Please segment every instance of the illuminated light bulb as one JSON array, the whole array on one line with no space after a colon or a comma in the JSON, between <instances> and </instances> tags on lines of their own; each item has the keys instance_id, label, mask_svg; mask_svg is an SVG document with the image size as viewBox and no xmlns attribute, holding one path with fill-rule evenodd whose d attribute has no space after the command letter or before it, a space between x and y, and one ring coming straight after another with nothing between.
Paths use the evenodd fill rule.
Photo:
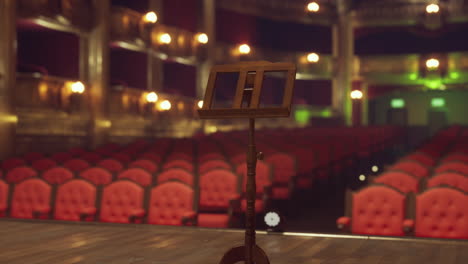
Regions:
<instances>
[{"instance_id":1,"label":"illuminated light bulb","mask_svg":"<svg viewBox=\"0 0 468 264\"><path fill-rule=\"evenodd\" d=\"M158 18L155 12L151 11L151 12L146 13L143 19L146 23L156 23Z\"/></svg>"},{"instance_id":2,"label":"illuminated light bulb","mask_svg":"<svg viewBox=\"0 0 468 264\"><path fill-rule=\"evenodd\" d=\"M307 10L310 12L318 12L320 8L319 4L315 2L310 2L307 6Z\"/></svg>"},{"instance_id":3,"label":"illuminated light bulb","mask_svg":"<svg viewBox=\"0 0 468 264\"><path fill-rule=\"evenodd\" d=\"M171 109L171 105L170 101L166 100L165 100L161 102L160 107L161 110L169 110Z\"/></svg>"},{"instance_id":4,"label":"illuminated light bulb","mask_svg":"<svg viewBox=\"0 0 468 264\"><path fill-rule=\"evenodd\" d=\"M171 40L171 36L167 33L163 33L165 34L160 35L159 40L161 43L166 44L170 44L172 39Z\"/></svg>"},{"instance_id":5,"label":"illuminated light bulb","mask_svg":"<svg viewBox=\"0 0 468 264\"><path fill-rule=\"evenodd\" d=\"M379 169L378 166L374 165L375 166L372 166L371 170L373 170L371 171L375 173L378 172Z\"/></svg>"},{"instance_id":6,"label":"illuminated light bulb","mask_svg":"<svg viewBox=\"0 0 468 264\"><path fill-rule=\"evenodd\" d=\"M85 87L83 83L79 81L72 83L71 86L71 92L73 93L77 93L81 94L85 91Z\"/></svg>"},{"instance_id":7,"label":"illuminated light bulb","mask_svg":"<svg viewBox=\"0 0 468 264\"><path fill-rule=\"evenodd\" d=\"M426 12L429 13L438 13L440 9L439 5L435 4L430 4L426 6Z\"/></svg>"},{"instance_id":8,"label":"illuminated light bulb","mask_svg":"<svg viewBox=\"0 0 468 264\"><path fill-rule=\"evenodd\" d=\"M200 100L200 102L199 100L197 104L199 108L202 108L203 106L203 100Z\"/></svg>"},{"instance_id":9,"label":"illuminated light bulb","mask_svg":"<svg viewBox=\"0 0 468 264\"><path fill-rule=\"evenodd\" d=\"M155 92L151 92L147 94L146 97L146 101L150 103L153 103L157 102L158 98L157 94Z\"/></svg>"},{"instance_id":10,"label":"illuminated light bulb","mask_svg":"<svg viewBox=\"0 0 468 264\"><path fill-rule=\"evenodd\" d=\"M204 44L208 43L208 39L209 41L208 36L204 33L200 33L199 35L198 33L197 40L198 42L202 44Z\"/></svg>"},{"instance_id":11,"label":"illuminated light bulb","mask_svg":"<svg viewBox=\"0 0 468 264\"><path fill-rule=\"evenodd\" d=\"M319 55L316 53L309 53L307 56L307 61L313 63L315 63L319 61Z\"/></svg>"},{"instance_id":12,"label":"illuminated light bulb","mask_svg":"<svg viewBox=\"0 0 468 264\"><path fill-rule=\"evenodd\" d=\"M249 54L251 50L249 45L247 44L244 44L240 45L238 49L241 54Z\"/></svg>"},{"instance_id":13,"label":"illuminated light bulb","mask_svg":"<svg viewBox=\"0 0 468 264\"><path fill-rule=\"evenodd\" d=\"M434 69L438 68L440 63L438 62L440 61L434 58L431 58L426 61L426 67L429 69Z\"/></svg>"},{"instance_id":14,"label":"illuminated light bulb","mask_svg":"<svg viewBox=\"0 0 468 264\"><path fill-rule=\"evenodd\" d=\"M352 99L362 99L363 95L362 91L358 90L353 90L350 95Z\"/></svg>"},{"instance_id":15,"label":"illuminated light bulb","mask_svg":"<svg viewBox=\"0 0 468 264\"><path fill-rule=\"evenodd\" d=\"M362 174L359 176L359 180L361 181L365 181L366 180L366 176Z\"/></svg>"}]
</instances>

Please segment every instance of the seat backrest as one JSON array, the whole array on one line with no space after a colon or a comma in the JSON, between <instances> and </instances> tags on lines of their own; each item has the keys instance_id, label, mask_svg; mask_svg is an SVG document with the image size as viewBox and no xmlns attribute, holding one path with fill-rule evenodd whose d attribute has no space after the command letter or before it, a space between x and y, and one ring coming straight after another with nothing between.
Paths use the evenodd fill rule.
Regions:
<instances>
[{"instance_id":1,"label":"seat backrest","mask_svg":"<svg viewBox=\"0 0 468 264\"><path fill-rule=\"evenodd\" d=\"M41 159L40 159L33 161L31 167L36 170L42 172L40 171L45 171L55 166L57 166L57 162L55 160L47 158L43 158Z\"/></svg>"},{"instance_id":2,"label":"seat backrest","mask_svg":"<svg viewBox=\"0 0 468 264\"><path fill-rule=\"evenodd\" d=\"M413 160L421 163L425 165L426 166L431 167L435 164L435 160L430 156L422 152L417 152L404 157L405 160Z\"/></svg>"},{"instance_id":3,"label":"seat backrest","mask_svg":"<svg viewBox=\"0 0 468 264\"><path fill-rule=\"evenodd\" d=\"M79 172L84 170L90 167L90 164L86 161L82 159L71 159L64 162L63 166L69 169L74 172Z\"/></svg>"},{"instance_id":4,"label":"seat backrest","mask_svg":"<svg viewBox=\"0 0 468 264\"><path fill-rule=\"evenodd\" d=\"M180 181L188 185L193 186L194 182L194 175L190 172L184 169L180 168L170 168L168 169L163 171L157 175L157 183L160 184L167 181L176 180Z\"/></svg>"},{"instance_id":5,"label":"seat backrest","mask_svg":"<svg viewBox=\"0 0 468 264\"><path fill-rule=\"evenodd\" d=\"M442 172L444 173L437 174L432 177L429 179L427 181L426 187L429 188L442 185L448 185L464 191L468 193L468 176L465 176L461 174L452 172Z\"/></svg>"},{"instance_id":6,"label":"seat backrest","mask_svg":"<svg viewBox=\"0 0 468 264\"><path fill-rule=\"evenodd\" d=\"M111 155L111 158L115 159L119 161L123 164L128 164L131 160L130 156L126 154L122 153L116 153Z\"/></svg>"},{"instance_id":7,"label":"seat backrest","mask_svg":"<svg viewBox=\"0 0 468 264\"><path fill-rule=\"evenodd\" d=\"M123 223L129 223L129 217L132 213L132 210L143 208L144 190L141 186L136 183L126 180L122 180L120 181L116 181L106 186L103 191L100 209L100 221L104 222Z\"/></svg>"},{"instance_id":8,"label":"seat backrest","mask_svg":"<svg viewBox=\"0 0 468 264\"><path fill-rule=\"evenodd\" d=\"M113 159L105 159L98 162L97 165L98 166L102 167L113 173L118 173L122 171L124 167L120 161Z\"/></svg>"},{"instance_id":9,"label":"seat backrest","mask_svg":"<svg viewBox=\"0 0 468 264\"><path fill-rule=\"evenodd\" d=\"M448 162L451 161L458 161L466 163L468 163L468 154L460 153L456 152L458 153L449 154L442 159L441 162L442 163Z\"/></svg>"},{"instance_id":10,"label":"seat backrest","mask_svg":"<svg viewBox=\"0 0 468 264\"><path fill-rule=\"evenodd\" d=\"M145 159L139 159L130 163L128 167L131 168L142 168L146 170L151 173L155 173L158 169L158 167L153 161Z\"/></svg>"},{"instance_id":11,"label":"seat backrest","mask_svg":"<svg viewBox=\"0 0 468 264\"><path fill-rule=\"evenodd\" d=\"M149 152L145 152L139 156L139 159L145 159L150 160L156 163L156 164L160 164L162 160L162 158L161 156L156 154L157 153Z\"/></svg>"},{"instance_id":12,"label":"seat backrest","mask_svg":"<svg viewBox=\"0 0 468 264\"><path fill-rule=\"evenodd\" d=\"M36 171L29 167L17 167L7 172L5 179L8 183L18 183L28 178L37 177L38 175L37 171Z\"/></svg>"},{"instance_id":13,"label":"seat backrest","mask_svg":"<svg viewBox=\"0 0 468 264\"><path fill-rule=\"evenodd\" d=\"M225 158L223 154L219 152L210 152L208 153L204 153L200 154L198 161L201 164L208 161L213 160L224 160Z\"/></svg>"},{"instance_id":14,"label":"seat backrest","mask_svg":"<svg viewBox=\"0 0 468 264\"><path fill-rule=\"evenodd\" d=\"M18 158L10 158L3 160L2 164L2 168L4 171L8 171L14 168L22 166L25 166L26 162L24 159Z\"/></svg>"},{"instance_id":15,"label":"seat backrest","mask_svg":"<svg viewBox=\"0 0 468 264\"><path fill-rule=\"evenodd\" d=\"M372 185L352 194L352 218L351 229L352 233L359 234L377 235L398 236L404 235L403 228L403 222L406 216L405 195L391 187L376 185L372 186Z\"/></svg>"},{"instance_id":16,"label":"seat backrest","mask_svg":"<svg viewBox=\"0 0 468 264\"><path fill-rule=\"evenodd\" d=\"M86 153L87 151L80 147L77 147L73 148L67 151L74 156L80 156Z\"/></svg>"},{"instance_id":17,"label":"seat backrest","mask_svg":"<svg viewBox=\"0 0 468 264\"><path fill-rule=\"evenodd\" d=\"M264 192L264 188L272 185L272 171L270 166L266 163L260 160L258 160L256 166L256 192L257 194L261 194ZM246 191L247 175L247 163L245 162L243 163L242 163L237 166L236 173L242 177L242 188L241 188L244 192Z\"/></svg>"},{"instance_id":18,"label":"seat backrest","mask_svg":"<svg viewBox=\"0 0 468 264\"><path fill-rule=\"evenodd\" d=\"M429 168L416 161L413 161L407 160L405 161L401 161L397 163L391 167L391 170L399 170L407 172L419 178L421 178L429 176Z\"/></svg>"},{"instance_id":19,"label":"seat backrest","mask_svg":"<svg viewBox=\"0 0 468 264\"><path fill-rule=\"evenodd\" d=\"M0 179L0 218L1 216L5 216L4 213L5 209L9 208L8 207L9 189L9 184L4 181Z\"/></svg>"},{"instance_id":20,"label":"seat backrest","mask_svg":"<svg viewBox=\"0 0 468 264\"><path fill-rule=\"evenodd\" d=\"M42 173L41 177L45 180L50 184L61 184L73 178L74 176L73 171L72 173L69 169L62 167L54 167Z\"/></svg>"},{"instance_id":21,"label":"seat backrest","mask_svg":"<svg viewBox=\"0 0 468 264\"><path fill-rule=\"evenodd\" d=\"M59 153L55 153L50 157L57 162L62 163L66 162L68 160L73 159L72 154L71 154L67 152L57 152Z\"/></svg>"},{"instance_id":22,"label":"seat backrest","mask_svg":"<svg viewBox=\"0 0 468 264\"><path fill-rule=\"evenodd\" d=\"M235 198L239 194L239 190L238 185L239 179L237 175L230 171L222 169L215 169L201 175L200 176L199 186L200 190L200 209L207 210L226 210L229 206L229 201Z\"/></svg>"},{"instance_id":23,"label":"seat backrest","mask_svg":"<svg viewBox=\"0 0 468 264\"><path fill-rule=\"evenodd\" d=\"M95 164L101 160L102 158L99 154L92 152L86 152L80 156L80 158L90 163Z\"/></svg>"},{"instance_id":24,"label":"seat backrest","mask_svg":"<svg viewBox=\"0 0 468 264\"><path fill-rule=\"evenodd\" d=\"M419 179L405 172L401 171L388 171L375 178L374 181L376 183L384 184L395 188L404 193L414 192L414 193L418 192L419 188Z\"/></svg>"},{"instance_id":25,"label":"seat backrest","mask_svg":"<svg viewBox=\"0 0 468 264\"><path fill-rule=\"evenodd\" d=\"M163 169L176 168L182 168L188 171L193 172L193 163L190 161L185 160L181 159L177 159L169 161L168 161L163 165Z\"/></svg>"},{"instance_id":26,"label":"seat backrest","mask_svg":"<svg viewBox=\"0 0 468 264\"><path fill-rule=\"evenodd\" d=\"M418 194L416 198L415 223L415 235L419 237L455 238L468 239L468 197L466 193L449 187L428 188L425 192Z\"/></svg>"},{"instance_id":27,"label":"seat backrest","mask_svg":"<svg viewBox=\"0 0 468 264\"><path fill-rule=\"evenodd\" d=\"M32 179L27 179L15 185L13 193L11 204L11 212L10 216L16 218L24 218L33 219L33 211L41 211L46 208L50 208L50 204L51 194L52 187L47 183L41 179L35 178L30 178Z\"/></svg>"},{"instance_id":28,"label":"seat backrest","mask_svg":"<svg viewBox=\"0 0 468 264\"><path fill-rule=\"evenodd\" d=\"M452 161L450 162L442 163L436 168L434 170L435 173L439 173L451 171L458 172L468 176L468 164L461 162L456 161Z\"/></svg>"},{"instance_id":29,"label":"seat backrest","mask_svg":"<svg viewBox=\"0 0 468 264\"><path fill-rule=\"evenodd\" d=\"M122 179L130 179L139 184L143 186L148 186L152 184L152 176L150 173L143 169L139 168L131 168L123 171L118 174L117 178Z\"/></svg>"},{"instance_id":30,"label":"seat backrest","mask_svg":"<svg viewBox=\"0 0 468 264\"><path fill-rule=\"evenodd\" d=\"M44 158L44 154L37 152L29 152L25 154L24 153L23 157L26 161L31 162L32 162L39 159Z\"/></svg>"},{"instance_id":31,"label":"seat backrest","mask_svg":"<svg viewBox=\"0 0 468 264\"><path fill-rule=\"evenodd\" d=\"M149 205L147 222L150 224L173 225L181 225L184 214L193 211L194 191L191 187L183 183L175 181L171 181L163 183L152 188Z\"/></svg>"},{"instance_id":32,"label":"seat backrest","mask_svg":"<svg viewBox=\"0 0 468 264\"><path fill-rule=\"evenodd\" d=\"M79 176L87 180L96 185L106 185L112 182L112 174L107 170L103 168L97 167L92 167L80 172Z\"/></svg>"},{"instance_id":33,"label":"seat backrest","mask_svg":"<svg viewBox=\"0 0 468 264\"><path fill-rule=\"evenodd\" d=\"M220 159L214 159L212 160L208 160L201 163L200 162L199 169L199 173L201 174L209 171L210 170L220 168L230 170L232 169L231 163L230 165L227 161Z\"/></svg>"},{"instance_id":34,"label":"seat backrest","mask_svg":"<svg viewBox=\"0 0 468 264\"><path fill-rule=\"evenodd\" d=\"M296 173L296 161L293 156L289 155L285 153L276 153L266 156L264 161L272 166L273 174L273 182L285 183L289 182Z\"/></svg>"},{"instance_id":35,"label":"seat backrest","mask_svg":"<svg viewBox=\"0 0 468 264\"><path fill-rule=\"evenodd\" d=\"M54 219L60 220L64 220L79 221L81 214L86 212L86 209L90 209L95 208L96 198L96 187L91 183L85 180L81 179L73 179L59 186L56 193L55 203L54 210Z\"/></svg>"}]
</instances>

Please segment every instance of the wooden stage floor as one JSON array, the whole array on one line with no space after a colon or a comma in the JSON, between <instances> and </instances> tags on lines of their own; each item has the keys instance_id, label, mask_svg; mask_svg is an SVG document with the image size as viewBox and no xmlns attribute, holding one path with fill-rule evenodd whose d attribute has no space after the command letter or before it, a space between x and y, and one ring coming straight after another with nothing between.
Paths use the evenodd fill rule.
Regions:
<instances>
[{"instance_id":1,"label":"wooden stage floor","mask_svg":"<svg viewBox=\"0 0 468 264\"><path fill-rule=\"evenodd\" d=\"M225 252L233 246L242 244L244 232L239 230L225 230L143 225L127 225L92 223L66 223L54 221L24 221L5 219L0 219L0 264L32 264L36 263L55 264L217 264ZM450 264L455 263L468 264L468 241L417 239L400 239L359 236L341 236L313 234L299 234L287 233L282 235L259 232L257 236L258 243L266 252L270 259L271 264L358 264L402 264L419 263Z\"/></svg>"}]
</instances>

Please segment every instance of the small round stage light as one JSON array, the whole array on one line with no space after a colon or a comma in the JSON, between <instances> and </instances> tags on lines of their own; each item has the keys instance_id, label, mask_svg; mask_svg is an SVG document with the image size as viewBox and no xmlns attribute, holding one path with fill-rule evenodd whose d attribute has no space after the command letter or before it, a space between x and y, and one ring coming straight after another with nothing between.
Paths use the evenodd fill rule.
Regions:
<instances>
[{"instance_id":1,"label":"small round stage light","mask_svg":"<svg viewBox=\"0 0 468 264\"><path fill-rule=\"evenodd\" d=\"M359 180L363 182L364 181L366 180L366 176L362 174L359 176Z\"/></svg>"},{"instance_id":2,"label":"small round stage light","mask_svg":"<svg viewBox=\"0 0 468 264\"><path fill-rule=\"evenodd\" d=\"M147 94L146 97L146 101L149 103L153 103L157 102L158 98L157 94L155 92L151 92Z\"/></svg>"},{"instance_id":3,"label":"small round stage light","mask_svg":"<svg viewBox=\"0 0 468 264\"><path fill-rule=\"evenodd\" d=\"M247 44L244 44L240 45L238 49L240 54L249 54L251 51L250 46Z\"/></svg>"},{"instance_id":4,"label":"small round stage light","mask_svg":"<svg viewBox=\"0 0 468 264\"><path fill-rule=\"evenodd\" d=\"M379 168L379 167L375 165L373 166L372 166L371 170L373 170L371 171L375 173L378 172Z\"/></svg>"},{"instance_id":5,"label":"small round stage light","mask_svg":"<svg viewBox=\"0 0 468 264\"><path fill-rule=\"evenodd\" d=\"M440 63L438 62L440 61L434 58L431 58L426 61L426 67L429 69L434 69L438 68Z\"/></svg>"},{"instance_id":6,"label":"small round stage light","mask_svg":"<svg viewBox=\"0 0 468 264\"><path fill-rule=\"evenodd\" d=\"M310 2L307 6L307 10L310 12L318 12L320 8L319 4L315 2Z\"/></svg>"},{"instance_id":7,"label":"small round stage light","mask_svg":"<svg viewBox=\"0 0 468 264\"><path fill-rule=\"evenodd\" d=\"M430 4L426 6L426 12L430 14L434 13L438 13L440 9L439 5L435 4Z\"/></svg>"},{"instance_id":8,"label":"small round stage light","mask_svg":"<svg viewBox=\"0 0 468 264\"><path fill-rule=\"evenodd\" d=\"M351 99L362 99L363 95L362 91L358 90L353 90L350 94Z\"/></svg>"},{"instance_id":9,"label":"small round stage light","mask_svg":"<svg viewBox=\"0 0 468 264\"><path fill-rule=\"evenodd\" d=\"M85 91L85 87L83 83L79 81L72 83L71 86L71 92L74 93L82 94Z\"/></svg>"},{"instance_id":10,"label":"small round stage light","mask_svg":"<svg viewBox=\"0 0 468 264\"><path fill-rule=\"evenodd\" d=\"M158 18L155 12L151 11L151 12L146 13L144 16L143 20L147 23L156 23Z\"/></svg>"},{"instance_id":11,"label":"small round stage light","mask_svg":"<svg viewBox=\"0 0 468 264\"><path fill-rule=\"evenodd\" d=\"M264 216L264 222L267 228L267 231L272 232L280 232L284 230L285 223L285 219L283 215L280 212L276 211L268 211Z\"/></svg>"},{"instance_id":12,"label":"small round stage light","mask_svg":"<svg viewBox=\"0 0 468 264\"><path fill-rule=\"evenodd\" d=\"M159 40L161 43L166 44L170 44L172 39L171 38L170 34L166 33L165 33L161 35L160 34Z\"/></svg>"},{"instance_id":13,"label":"small round stage light","mask_svg":"<svg viewBox=\"0 0 468 264\"><path fill-rule=\"evenodd\" d=\"M166 100L165 100L161 102L160 107L161 110L169 110L171 109L171 105L170 101Z\"/></svg>"},{"instance_id":14,"label":"small round stage light","mask_svg":"<svg viewBox=\"0 0 468 264\"><path fill-rule=\"evenodd\" d=\"M203 106L203 100L200 100L200 102L199 100L197 104L199 108L202 108Z\"/></svg>"},{"instance_id":15,"label":"small round stage light","mask_svg":"<svg viewBox=\"0 0 468 264\"><path fill-rule=\"evenodd\" d=\"M198 42L202 44L204 44L208 43L208 39L209 41L208 36L204 33L200 33L199 35L198 33L197 40Z\"/></svg>"},{"instance_id":16,"label":"small round stage light","mask_svg":"<svg viewBox=\"0 0 468 264\"><path fill-rule=\"evenodd\" d=\"M307 56L307 61L313 63L315 63L319 61L319 55L316 53L309 53Z\"/></svg>"}]
</instances>

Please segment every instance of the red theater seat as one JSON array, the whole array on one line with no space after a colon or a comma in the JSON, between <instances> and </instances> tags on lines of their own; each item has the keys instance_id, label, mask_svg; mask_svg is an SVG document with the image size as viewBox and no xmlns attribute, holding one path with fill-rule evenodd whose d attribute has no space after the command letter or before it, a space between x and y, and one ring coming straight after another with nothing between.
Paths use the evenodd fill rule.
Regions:
<instances>
[{"instance_id":1,"label":"red theater seat","mask_svg":"<svg viewBox=\"0 0 468 264\"><path fill-rule=\"evenodd\" d=\"M110 157L121 162L123 164L128 164L131 160L130 156L126 154L122 153L116 153L110 156Z\"/></svg>"},{"instance_id":2,"label":"red theater seat","mask_svg":"<svg viewBox=\"0 0 468 264\"><path fill-rule=\"evenodd\" d=\"M80 172L79 176L91 182L96 185L106 185L110 183L111 183L113 178L111 173L107 170L102 168L96 167L92 167Z\"/></svg>"},{"instance_id":3,"label":"red theater seat","mask_svg":"<svg viewBox=\"0 0 468 264\"><path fill-rule=\"evenodd\" d=\"M73 158L72 154L71 154L67 152L60 152L53 154L51 157L51 159L55 160L56 162L63 163Z\"/></svg>"},{"instance_id":4,"label":"red theater seat","mask_svg":"<svg viewBox=\"0 0 468 264\"><path fill-rule=\"evenodd\" d=\"M90 163L95 164L101 160L102 158L99 154L92 152L87 152L81 155L80 154L80 158Z\"/></svg>"},{"instance_id":5,"label":"red theater seat","mask_svg":"<svg viewBox=\"0 0 468 264\"><path fill-rule=\"evenodd\" d=\"M143 207L144 193L143 187L133 182L126 180L119 180L106 186L103 191L100 209L100 213L99 217L101 222L124 223L141 222L146 214L146 212Z\"/></svg>"},{"instance_id":6,"label":"red theater seat","mask_svg":"<svg viewBox=\"0 0 468 264\"><path fill-rule=\"evenodd\" d=\"M225 156L222 154L218 152L211 152L209 153L204 153L200 154L200 156L198 160L200 164L201 164L208 161L213 160L225 160Z\"/></svg>"},{"instance_id":7,"label":"red theater seat","mask_svg":"<svg viewBox=\"0 0 468 264\"><path fill-rule=\"evenodd\" d=\"M272 165L273 175L272 198L275 199L281 199L279 200L289 199L291 194L292 189L291 185L294 181L294 177L296 174L296 160L291 156L287 154L283 153L275 153L265 157L265 162Z\"/></svg>"},{"instance_id":8,"label":"red theater seat","mask_svg":"<svg viewBox=\"0 0 468 264\"><path fill-rule=\"evenodd\" d=\"M228 162L223 159L212 159L214 160L209 160L205 161L199 165L199 173L202 174L208 172L209 170L216 169L223 169L232 170L232 166Z\"/></svg>"},{"instance_id":9,"label":"red theater seat","mask_svg":"<svg viewBox=\"0 0 468 264\"><path fill-rule=\"evenodd\" d=\"M443 185L448 185L464 191L468 193L468 176L463 175L458 173L450 172L442 172L444 173L437 174L432 177L429 179L427 181L426 187L429 188L438 186Z\"/></svg>"},{"instance_id":10,"label":"red theater seat","mask_svg":"<svg viewBox=\"0 0 468 264\"><path fill-rule=\"evenodd\" d=\"M77 157L75 156L80 156L88 152L82 148L78 147L74 148L73 148L68 151L71 155Z\"/></svg>"},{"instance_id":11,"label":"red theater seat","mask_svg":"<svg viewBox=\"0 0 468 264\"><path fill-rule=\"evenodd\" d=\"M194 175L190 172L184 169L180 168L170 168L166 170L157 175L157 180L158 184L169 181L173 180L177 180L182 182L188 185L193 186L194 182Z\"/></svg>"},{"instance_id":12,"label":"red theater seat","mask_svg":"<svg viewBox=\"0 0 468 264\"><path fill-rule=\"evenodd\" d=\"M449 172L450 171L457 172L468 176L468 164L466 163L454 161L449 161L451 162L447 162L440 165L436 168L434 170L435 173Z\"/></svg>"},{"instance_id":13,"label":"red theater seat","mask_svg":"<svg viewBox=\"0 0 468 264\"><path fill-rule=\"evenodd\" d=\"M405 160L411 160L416 161L428 167L430 167L434 166L436 162L433 157L430 156L422 152L417 152L412 154L411 154L403 158Z\"/></svg>"},{"instance_id":14,"label":"red theater seat","mask_svg":"<svg viewBox=\"0 0 468 264\"><path fill-rule=\"evenodd\" d=\"M28 162L32 162L39 159L44 158L44 154L37 152L29 152L25 154L24 153L23 158Z\"/></svg>"},{"instance_id":15,"label":"red theater seat","mask_svg":"<svg viewBox=\"0 0 468 264\"><path fill-rule=\"evenodd\" d=\"M41 177L45 180L50 184L61 184L73 178L74 176L73 172L66 168L62 167L54 167L42 173Z\"/></svg>"},{"instance_id":16,"label":"red theater seat","mask_svg":"<svg viewBox=\"0 0 468 264\"><path fill-rule=\"evenodd\" d=\"M9 207L8 198L9 200L9 184L2 180L0 180L0 217L2 217L6 216L6 212L8 211Z\"/></svg>"},{"instance_id":17,"label":"red theater seat","mask_svg":"<svg viewBox=\"0 0 468 264\"><path fill-rule=\"evenodd\" d=\"M26 162L24 159L18 158L7 158L9 159L5 159L2 163L2 169L6 171L8 171L14 168L22 166L25 166Z\"/></svg>"},{"instance_id":18,"label":"red theater seat","mask_svg":"<svg viewBox=\"0 0 468 264\"><path fill-rule=\"evenodd\" d=\"M155 173L158 171L158 167L153 161L145 159L139 159L134 161L129 164L129 168L142 168L146 170L151 173Z\"/></svg>"},{"instance_id":19,"label":"red theater seat","mask_svg":"<svg viewBox=\"0 0 468 264\"><path fill-rule=\"evenodd\" d=\"M452 153L454 154L449 154L443 158L440 162L441 164L452 161L464 162L462 163L468 164L468 154L462 153Z\"/></svg>"},{"instance_id":20,"label":"red theater seat","mask_svg":"<svg viewBox=\"0 0 468 264\"><path fill-rule=\"evenodd\" d=\"M373 179L373 182L387 185L395 188L404 193L412 192L417 193L419 190L419 183L420 185L419 179L405 172L401 171L388 171Z\"/></svg>"},{"instance_id":21,"label":"red theater seat","mask_svg":"<svg viewBox=\"0 0 468 264\"><path fill-rule=\"evenodd\" d=\"M29 167L17 167L7 172L5 179L8 183L18 183L28 178L37 177L38 175L37 171L36 171Z\"/></svg>"},{"instance_id":22,"label":"red theater seat","mask_svg":"<svg viewBox=\"0 0 468 264\"><path fill-rule=\"evenodd\" d=\"M162 160L161 156L151 152L145 152L139 156L139 159L145 159L150 160L156 163L156 164L160 164Z\"/></svg>"},{"instance_id":23,"label":"red theater seat","mask_svg":"<svg viewBox=\"0 0 468 264\"><path fill-rule=\"evenodd\" d=\"M113 173L118 173L122 171L124 167L120 161L113 159L105 159L98 162L97 165L108 170L109 171Z\"/></svg>"},{"instance_id":24,"label":"red theater seat","mask_svg":"<svg viewBox=\"0 0 468 264\"><path fill-rule=\"evenodd\" d=\"M80 172L90 167L90 165L87 161L80 159L70 159L63 164L63 166L69 169L74 172Z\"/></svg>"},{"instance_id":25,"label":"red theater seat","mask_svg":"<svg viewBox=\"0 0 468 264\"><path fill-rule=\"evenodd\" d=\"M96 187L91 183L85 180L79 179L73 179L59 186L57 190L54 211L54 219L59 220L67 220L74 221L91 220L95 217L96 211Z\"/></svg>"},{"instance_id":26,"label":"red theater seat","mask_svg":"<svg viewBox=\"0 0 468 264\"><path fill-rule=\"evenodd\" d=\"M117 178L122 179L130 179L135 182L143 186L150 186L152 183L152 176L150 173L143 169L139 168L131 168L123 171L118 174Z\"/></svg>"},{"instance_id":27,"label":"red theater seat","mask_svg":"<svg viewBox=\"0 0 468 264\"><path fill-rule=\"evenodd\" d=\"M401 161L397 163L390 168L390 170L399 170L407 172L419 178L421 178L429 176L429 168L420 163L416 161L410 161L406 160L408 161Z\"/></svg>"},{"instance_id":28,"label":"red theater seat","mask_svg":"<svg viewBox=\"0 0 468 264\"><path fill-rule=\"evenodd\" d=\"M190 161L185 160L181 159L179 159L175 160L168 161L163 165L163 169L176 168L182 168L188 171L193 172L193 163Z\"/></svg>"},{"instance_id":29,"label":"red theater seat","mask_svg":"<svg viewBox=\"0 0 468 264\"><path fill-rule=\"evenodd\" d=\"M194 209L194 190L189 186L183 183L175 181L166 182L152 188L149 204L148 212L147 223L151 224L166 225L172 225L195 224L196 216Z\"/></svg>"},{"instance_id":30,"label":"red theater seat","mask_svg":"<svg viewBox=\"0 0 468 264\"><path fill-rule=\"evenodd\" d=\"M455 239L468 239L468 195L459 190L448 187L442 187L438 188L431 188L417 195L415 205L415 219L406 221L406 228L409 229L414 226L414 232L415 236L420 237L448 238Z\"/></svg>"},{"instance_id":31,"label":"red theater seat","mask_svg":"<svg viewBox=\"0 0 468 264\"><path fill-rule=\"evenodd\" d=\"M52 159L47 158L44 158L40 159L33 161L31 167L36 170L42 172L40 171L45 171L57 165L56 161Z\"/></svg>"},{"instance_id":32,"label":"red theater seat","mask_svg":"<svg viewBox=\"0 0 468 264\"><path fill-rule=\"evenodd\" d=\"M344 230L348 230L354 234L373 235L400 236L404 236L403 224L405 217L405 212L406 208L405 204L406 196L397 190L390 187L378 185L366 187L356 192L352 193L348 191L346 199L347 207L351 207L349 211L350 215L338 219L337 224L338 228Z\"/></svg>"},{"instance_id":33,"label":"red theater seat","mask_svg":"<svg viewBox=\"0 0 468 264\"><path fill-rule=\"evenodd\" d=\"M11 211L10 216L14 218L29 218L27 219L38 218L45 219L49 218L51 211L50 200L51 202L51 192L52 188L49 184L42 180L37 178L30 178L32 179L27 179L15 185L12 198L11 205Z\"/></svg>"}]
</instances>

